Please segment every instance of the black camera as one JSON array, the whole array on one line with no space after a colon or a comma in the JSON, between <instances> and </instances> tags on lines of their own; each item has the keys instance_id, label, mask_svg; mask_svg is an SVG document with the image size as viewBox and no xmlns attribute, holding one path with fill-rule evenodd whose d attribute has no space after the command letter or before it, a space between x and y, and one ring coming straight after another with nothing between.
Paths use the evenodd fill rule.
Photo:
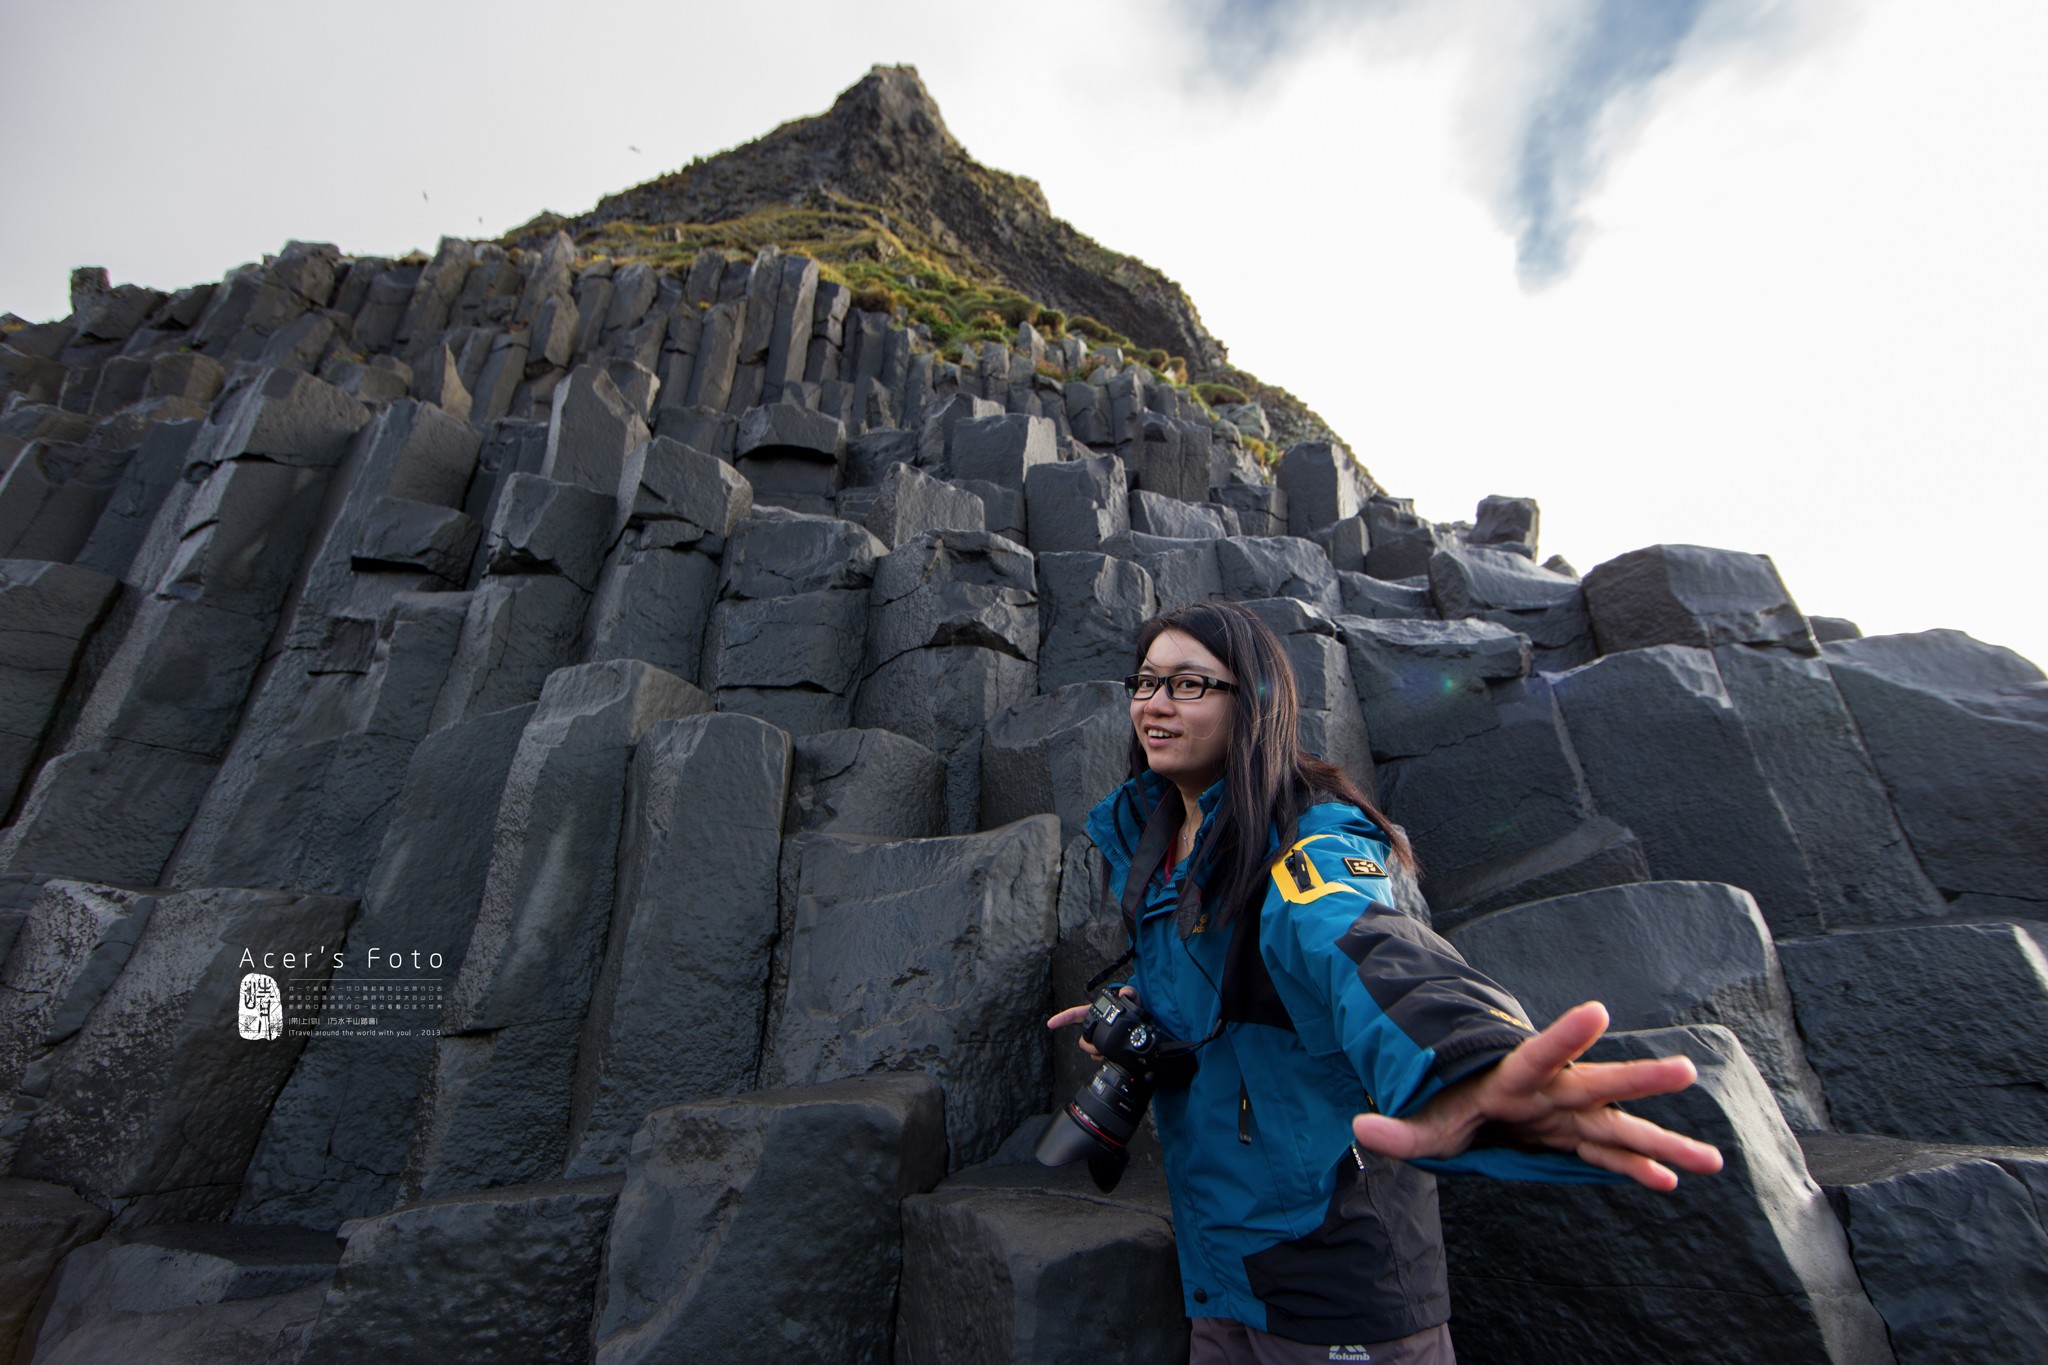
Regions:
<instances>
[{"instance_id":1,"label":"black camera","mask_svg":"<svg viewBox=\"0 0 2048 1365\"><path fill-rule=\"evenodd\" d=\"M1172 1039L1134 1002L1111 988L1097 991L1083 1026L1083 1036L1104 1058L1097 1072L1049 1123L1036 1148L1036 1159L1048 1166L1061 1166L1086 1157L1093 1182L1106 1193L1114 1189L1128 1163L1128 1144L1141 1123L1155 1090L1187 1085L1197 1064L1191 1049Z\"/></svg>"}]
</instances>

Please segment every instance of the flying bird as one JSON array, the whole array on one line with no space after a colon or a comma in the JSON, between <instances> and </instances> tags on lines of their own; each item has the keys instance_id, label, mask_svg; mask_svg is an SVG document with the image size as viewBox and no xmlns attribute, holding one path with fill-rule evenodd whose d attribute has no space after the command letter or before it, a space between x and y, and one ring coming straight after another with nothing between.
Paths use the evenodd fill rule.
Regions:
<instances>
[{"instance_id":1,"label":"flying bird","mask_svg":"<svg viewBox=\"0 0 2048 1365\"><path fill-rule=\"evenodd\" d=\"M629 144L628 150L636 154L641 154L641 149L635 145Z\"/></svg>"},{"instance_id":2,"label":"flying bird","mask_svg":"<svg viewBox=\"0 0 2048 1365\"><path fill-rule=\"evenodd\" d=\"M424 202L430 202L427 192L423 190L422 193L422 198Z\"/></svg>"}]
</instances>

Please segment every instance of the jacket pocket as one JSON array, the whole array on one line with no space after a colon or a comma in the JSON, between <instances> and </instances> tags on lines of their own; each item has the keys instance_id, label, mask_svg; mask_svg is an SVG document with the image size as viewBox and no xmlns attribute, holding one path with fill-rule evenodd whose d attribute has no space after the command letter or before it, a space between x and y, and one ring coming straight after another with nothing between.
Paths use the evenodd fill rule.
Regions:
<instances>
[{"instance_id":1,"label":"jacket pocket","mask_svg":"<svg viewBox=\"0 0 2048 1365\"><path fill-rule=\"evenodd\" d=\"M1315 1231L1242 1258L1253 1293L1267 1307L1269 1332L1309 1342L1386 1341L1434 1326L1449 1318L1449 1300L1434 1177L1416 1168L1348 1148L1339 1161L1325 1219Z\"/></svg>"}]
</instances>

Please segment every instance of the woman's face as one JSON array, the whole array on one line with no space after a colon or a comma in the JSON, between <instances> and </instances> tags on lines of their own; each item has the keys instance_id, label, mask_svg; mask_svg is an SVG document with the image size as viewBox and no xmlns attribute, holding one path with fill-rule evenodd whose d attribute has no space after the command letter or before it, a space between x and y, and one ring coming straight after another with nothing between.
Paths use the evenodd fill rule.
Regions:
<instances>
[{"instance_id":1,"label":"woman's face","mask_svg":"<svg viewBox=\"0 0 2048 1365\"><path fill-rule=\"evenodd\" d=\"M1132 724L1152 771L1185 790L1199 793L1221 776L1227 756L1232 724L1232 694L1212 688L1193 701L1174 701L1163 684L1147 698L1130 700ZM1235 684L1239 679L1191 635L1167 629L1153 641L1137 671L1163 679L1178 673L1193 673Z\"/></svg>"}]
</instances>

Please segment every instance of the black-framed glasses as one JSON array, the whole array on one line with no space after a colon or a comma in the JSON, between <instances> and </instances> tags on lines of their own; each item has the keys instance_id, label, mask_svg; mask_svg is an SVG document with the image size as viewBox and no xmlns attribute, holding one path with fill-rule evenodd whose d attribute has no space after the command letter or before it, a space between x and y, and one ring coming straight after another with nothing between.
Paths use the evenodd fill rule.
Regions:
<instances>
[{"instance_id":1,"label":"black-framed glasses","mask_svg":"<svg viewBox=\"0 0 2048 1365\"><path fill-rule=\"evenodd\" d=\"M1238 691L1237 684L1197 673L1183 672L1161 677L1149 674L1133 674L1124 678L1124 685L1134 700L1146 700L1154 696L1164 682L1169 699L1179 702L1197 701L1213 688L1227 693Z\"/></svg>"}]
</instances>

